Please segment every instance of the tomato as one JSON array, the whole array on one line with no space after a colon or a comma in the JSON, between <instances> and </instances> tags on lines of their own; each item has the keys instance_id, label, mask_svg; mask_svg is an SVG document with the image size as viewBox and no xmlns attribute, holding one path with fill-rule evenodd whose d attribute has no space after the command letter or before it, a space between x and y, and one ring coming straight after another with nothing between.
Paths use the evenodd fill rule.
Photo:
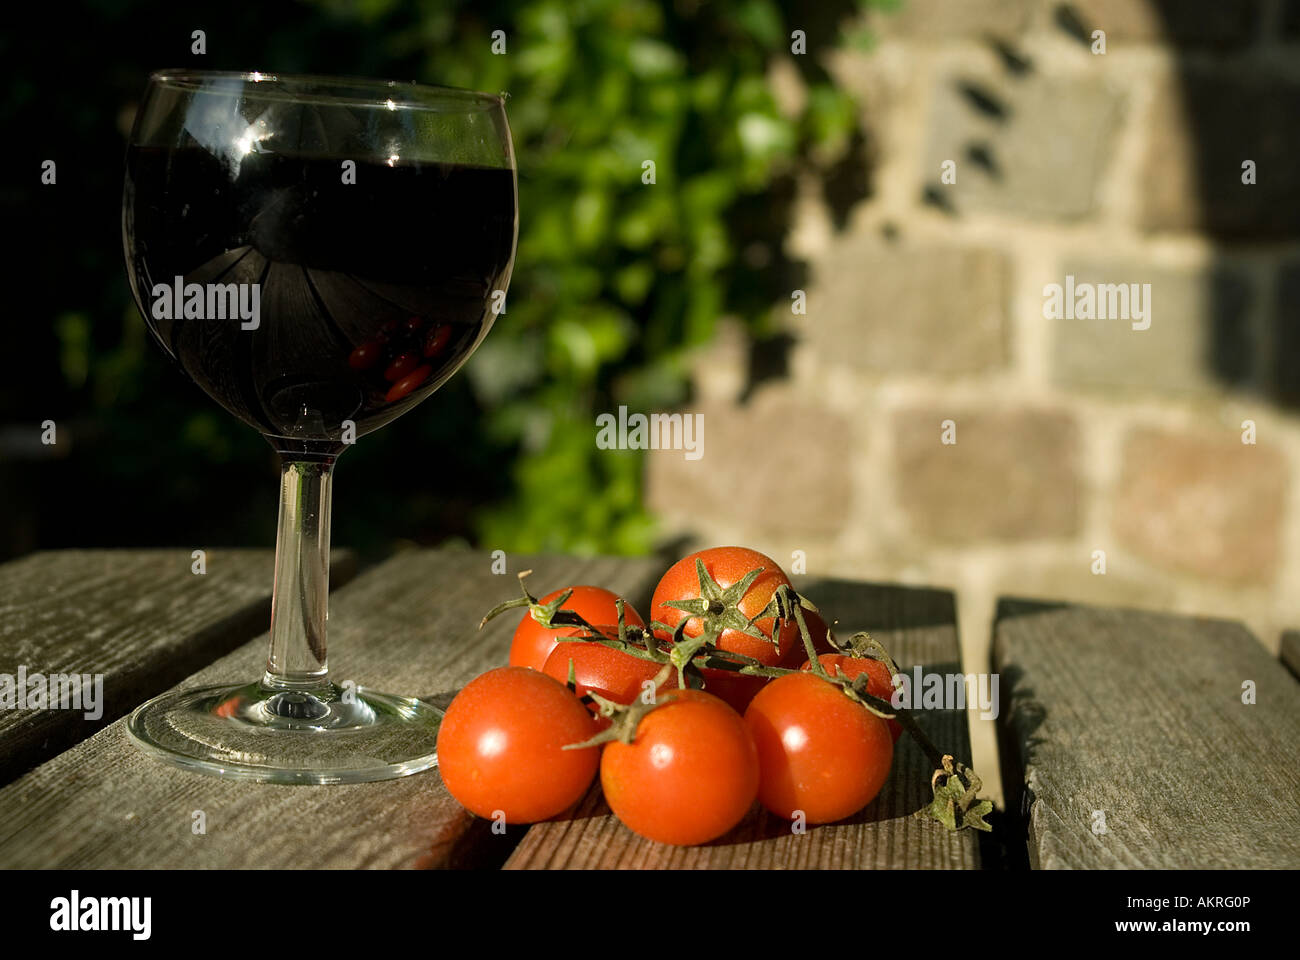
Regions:
<instances>
[{"instance_id":1,"label":"tomato","mask_svg":"<svg viewBox=\"0 0 1300 960\"><path fill-rule=\"evenodd\" d=\"M868 675L867 693L889 703L894 691L891 675L888 666L881 661L869 658L857 658L839 654L822 654L818 659L827 673L853 679L863 673ZM903 729L897 720L889 719L885 721L890 731L893 741L897 742ZM800 669L811 672L811 664L806 660Z\"/></svg>"},{"instance_id":2,"label":"tomato","mask_svg":"<svg viewBox=\"0 0 1300 960\"><path fill-rule=\"evenodd\" d=\"M562 684L534 670L504 666L490 671L473 680L453 699L443 718L437 741L438 768L445 785L454 798L473 813L490 819L503 813L506 823L529 823L553 817L580 800L594 779L600 759L599 747L563 751L565 745L585 741L597 733L596 722L580 701Z\"/></svg>"},{"instance_id":3,"label":"tomato","mask_svg":"<svg viewBox=\"0 0 1300 960\"><path fill-rule=\"evenodd\" d=\"M811 638L814 644L814 648L818 654L834 654L839 652L829 640L835 635L828 627L822 617L815 611L804 609L802 612ZM800 635L797 645L799 652L797 663L807 662L807 654Z\"/></svg>"},{"instance_id":4,"label":"tomato","mask_svg":"<svg viewBox=\"0 0 1300 960\"><path fill-rule=\"evenodd\" d=\"M356 347L349 356L349 366L356 370L365 370L374 366L380 359L382 355L382 345L378 342L373 340L364 342Z\"/></svg>"},{"instance_id":5,"label":"tomato","mask_svg":"<svg viewBox=\"0 0 1300 960\"><path fill-rule=\"evenodd\" d=\"M746 675L733 670L706 668L701 671L704 677L706 690L724 701L738 713L743 714L754 697L771 679ZM787 669L797 669L808 657L800 639L786 648L777 665Z\"/></svg>"},{"instance_id":6,"label":"tomato","mask_svg":"<svg viewBox=\"0 0 1300 960\"><path fill-rule=\"evenodd\" d=\"M716 696L741 715L757 693L769 682L768 678L742 675L733 671L706 668L701 671L704 678L704 687L710 693Z\"/></svg>"},{"instance_id":7,"label":"tomato","mask_svg":"<svg viewBox=\"0 0 1300 960\"><path fill-rule=\"evenodd\" d=\"M393 384L385 396L386 402L395 402L401 399L418 387L429 377L433 369L431 365L425 364L416 368Z\"/></svg>"},{"instance_id":8,"label":"tomato","mask_svg":"<svg viewBox=\"0 0 1300 960\"><path fill-rule=\"evenodd\" d=\"M547 629L540 624L526 611L514 634L508 661L511 666L524 666L543 670L548 657L558 642L558 637L579 635L585 632L581 627L562 627ZM575 612L592 625L617 624L616 594L603 588L592 586L573 586L554 591L541 598L541 604L550 603L568 588L574 591L563 607ZM643 627L645 622L631 605L624 603L625 625Z\"/></svg>"},{"instance_id":9,"label":"tomato","mask_svg":"<svg viewBox=\"0 0 1300 960\"><path fill-rule=\"evenodd\" d=\"M382 345L388 345L399 332L399 321L395 320L391 320L386 322L374 336L372 341Z\"/></svg>"},{"instance_id":10,"label":"tomato","mask_svg":"<svg viewBox=\"0 0 1300 960\"><path fill-rule=\"evenodd\" d=\"M451 327L443 324L439 324L430 330L425 339L422 352L425 358L431 358L441 353L450 341L452 334Z\"/></svg>"},{"instance_id":11,"label":"tomato","mask_svg":"<svg viewBox=\"0 0 1300 960\"><path fill-rule=\"evenodd\" d=\"M724 589L739 581L751 570L763 567L763 572L751 585L736 607L747 617L753 617L762 612L779 586L791 583L774 559L743 547L716 547L692 554L675 563L658 583L652 598L651 618L666 625L668 629L657 632L662 639L669 639L680 620L689 617L684 633L688 637L696 637L705 629L702 619L665 605L670 601L695 599L701 595L695 560L701 560L707 573ZM778 665L796 647L803 647L797 623L783 621L778 635L780 652L772 641L773 617L764 617L753 624L767 639L758 638L734 629L724 629L716 640L719 649L748 656L766 665ZM762 678L741 676L731 671L704 669L705 687L741 712L766 681Z\"/></svg>"},{"instance_id":12,"label":"tomato","mask_svg":"<svg viewBox=\"0 0 1300 960\"><path fill-rule=\"evenodd\" d=\"M619 820L639 835L658 842L676 845L696 845L720 837L742 820L753 804L759 784L759 761L753 742L742 718L718 698L697 690L671 690L660 695L662 705L641 718L633 744L613 741L606 746L599 769L606 801Z\"/></svg>"},{"instance_id":13,"label":"tomato","mask_svg":"<svg viewBox=\"0 0 1300 960\"><path fill-rule=\"evenodd\" d=\"M691 554L674 564L659 581L652 599L651 618L666 625L667 630L661 632L664 639L670 638L679 621L688 614L665 604L670 601L687 600L700 597L700 587L696 570L696 559L701 560L706 571L723 590L742 579L751 569L763 568L763 572L751 585L738 605L740 612L751 618L763 611L780 585L790 586L789 580L776 562L763 554L741 547L717 547ZM772 641L773 618L766 616L753 624L767 639L761 639L733 629L722 630L717 642L718 648L748 656L774 666L799 636L797 623L783 621L779 636L780 654ZM705 629L700 617L690 616L684 632L689 637L697 636Z\"/></svg>"},{"instance_id":14,"label":"tomato","mask_svg":"<svg viewBox=\"0 0 1300 960\"><path fill-rule=\"evenodd\" d=\"M812 674L797 673L776 678L755 696L744 717L758 751L761 772L758 799L771 813L793 820L801 810L809 824L834 822L855 814L875 798L888 776L893 757L893 741L885 722L845 696L836 686Z\"/></svg>"},{"instance_id":15,"label":"tomato","mask_svg":"<svg viewBox=\"0 0 1300 960\"><path fill-rule=\"evenodd\" d=\"M384 378L390 382L395 382L407 376L418 366L419 359L414 353L406 352L400 354L388 365L383 374Z\"/></svg>"},{"instance_id":16,"label":"tomato","mask_svg":"<svg viewBox=\"0 0 1300 960\"><path fill-rule=\"evenodd\" d=\"M591 641L558 641L546 660L542 671L563 683L567 683L570 661L574 667L576 694L580 697L590 691L617 703L628 704L641 695L647 683L653 680L664 665ZM663 691L677 687L677 674L674 669L658 690ZM617 637L617 627L605 627L600 631L610 637Z\"/></svg>"}]
</instances>

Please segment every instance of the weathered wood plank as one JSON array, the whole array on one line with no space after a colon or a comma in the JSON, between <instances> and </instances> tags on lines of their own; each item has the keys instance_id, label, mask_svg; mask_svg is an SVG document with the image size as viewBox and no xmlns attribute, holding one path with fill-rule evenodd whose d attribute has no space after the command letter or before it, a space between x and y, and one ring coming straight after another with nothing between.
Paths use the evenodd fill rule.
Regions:
<instances>
[{"instance_id":1,"label":"weathered wood plank","mask_svg":"<svg viewBox=\"0 0 1300 960\"><path fill-rule=\"evenodd\" d=\"M1024 777L1007 789L1023 785L1027 807L1030 863L1038 868L1300 868L1300 751L1300 687L1241 624L1147 612L1003 600L998 607L993 656L1004 690L1002 721ZM1256 703L1242 703L1244 682L1255 684ZM1105 833L1093 832L1103 816ZM1009 810L1021 798L1008 796Z\"/></svg>"},{"instance_id":2,"label":"weathered wood plank","mask_svg":"<svg viewBox=\"0 0 1300 960\"><path fill-rule=\"evenodd\" d=\"M447 793L435 771L389 782L333 786L277 786L225 780L173 769L143 756L129 741L121 720L0 790L0 867L236 868L439 867L500 863L508 851L485 823L470 816ZM331 598L330 663L335 676L378 689L421 696L437 704L482 671L503 664L517 618L501 617L480 634L475 628L486 609L517 592L513 576L492 576L486 554L411 550L367 572ZM536 572L531 584L540 591L571 583L599 583L634 597L647 596L660 569L652 560L511 558L511 570L530 565ZM264 635L191 677L183 686L243 680L257 675L264 666ZM206 813L207 835L191 833L191 814L197 809Z\"/></svg>"},{"instance_id":3,"label":"weathered wood plank","mask_svg":"<svg viewBox=\"0 0 1300 960\"><path fill-rule=\"evenodd\" d=\"M891 775L879 797L860 814L843 823L812 827L799 836L792 833L790 824L757 807L732 832L708 845L682 849L647 841L619 824L595 789L571 817L531 827L506 864L506 868L652 868L661 869L806 868L978 868L979 842L971 830L953 835L936 823L918 820L911 815L928 800L931 768L920 749L906 735L900 740ZM865 628L886 645L903 670L919 664L929 671L960 673L953 595L946 591L885 586L837 580L826 580L798 585L830 617L840 620L837 629L846 634ZM934 743L969 761L969 735L964 711L927 711L919 717Z\"/></svg>"},{"instance_id":4,"label":"weathered wood plank","mask_svg":"<svg viewBox=\"0 0 1300 960\"><path fill-rule=\"evenodd\" d=\"M1300 680L1300 631L1284 631L1281 639L1280 654L1280 659L1294 677Z\"/></svg>"},{"instance_id":5,"label":"weathered wood plank","mask_svg":"<svg viewBox=\"0 0 1300 960\"><path fill-rule=\"evenodd\" d=\"M0 709L0 784L8 780L88 736L202 666L266 629L272 588L273 551L265 550L208 550L204 575L194 574L189 550L66 550L36 553L0 566L0 673L16 679L18 673L102 675L102 694L94 709ZM355 573L355 558L346 551L333 553L333 584L342 584Z\"/></svg>"}]
</instances>

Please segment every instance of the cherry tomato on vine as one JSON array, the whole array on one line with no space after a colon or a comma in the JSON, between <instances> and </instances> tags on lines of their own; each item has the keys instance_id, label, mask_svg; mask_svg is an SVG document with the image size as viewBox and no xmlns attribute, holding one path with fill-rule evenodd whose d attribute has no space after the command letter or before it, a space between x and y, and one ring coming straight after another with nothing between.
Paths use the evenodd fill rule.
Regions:
<instances>
[{"instance_id":1,"label":"cherry tomato on vine","mask_svg":"<svg viewBox=\"0 0 1300 960\"><path fill-rule=\"evenodd\" d=\"M838 687L811 673L783 675L769 683L752 701L744 717L757 748L761 772L758 799L771 813L793 820L801 810L809 824L834 822L853 815L875 798L888 776L893 757L893 742L885 722L848 698Z\"/></svg>"},{"instance_id":2,"label":"cherry tomato on vine","mask_svg":"<svg viewBox=\"0 0 1300 960\"><path fill-rule=\"evenodd\" d=\"M769 682L771 678L745 675L738 672L719 669L706 668L701 671L704 677L707 692L717 696L742 715L754 697ZM807 655L801 640L796 640L786 648L776 666L788 669L796 669L806 661Z\"/></svg>"},{"instance_id":3,"label":"cherry tomato on vine","mask_svg":"<svg viewBox=\"0 0 1300 960\"><path fill-rule=\"evenodd\" d=\"M665 624L668 629L657 631L661 639L670 639L680 619L688 617L684 636L695 637L705 630L705 619L666 605L669 601L694 600L702 595L696 565L697 558L702 562L707 575L723 590L740 581L749 571L762 567L763 571L734 606L744 617L755 617L765 609L777 588L791 583L778 564L767 556L744 547L716 547L694 553L676 562L659 581L652 598L651 619ZM773 617L764 617L753 624L767 639L755 637L735 629L724 629L716 640L719 649L748 656L766 665L778 665L796 647L803 647L797 623L783 621L777 637L780 649L772 642ZM764 684L765 679L741 676L728 671L708 669L703 671L706 689L721 697L740 713Z\"/></svg>"},{"instance_id":4,"label":"cherry tomato on vine","mask_svg":"<svg viewBox=\"0 0 1300 960\"><path fill-rule=\"evenodd\" d=\"M742 718L718 698L698 690L671 690L660 695L662 705L641 718L633 743L609 742L601 760L601 782L607 802L618 819L640 836L670 845L695 845L720 837L742 820L753 804L758 786L759 764L755 746Z\"/></svg>"},{"instance_id":5,"label":"cherry tomato on vine","mask_svg":"<svg viewBox=\"0 0 1300 960\"><path fill-rule=\"evenodd\" d=\"M702 671L705 676L707 690L725 701L742 715L754 697L771 680L767 678L749 676L718 669L706 669ZM816 612L804 609L805 623L814 642L814 649L820 653L835 652L827 638L828 631L823 620ZM788 669L796 669L807 662L807 653L796 627L795 638L783 650L777 666Z\"/></svg>"},{"instance_id":6,"label":"cherry tomato on vine","mask_svg":"<svg viewBox=\"0 0 1300 960\"><path fill-rule=\"evenodd\" d=\"M567 684L570 661L574 668L576 695L580 697L591 691L605 698L621 704L630 704L646 690L646 686L661 672L663 665L592 641L557 641L543 668L543 673ZM674 669L659 687L659 693L677 687L677 674ZM617 637L617 627L604 627L601 632L610 637Z\"/></svg>"},{"instance_id":7,"label":"cherry tomato on vine","mask_svg":"<svg viewBox=\"0 0 1300 960\"><path fill-rule=\"evenodd\" d=\"M804 609L802 612L811 638L814 644L814 648L818 654L834 654L839 652L830 641L834 634L828 627L823 618L815 611ZM799 652L797 663L807 662L807 655L801 641L797 645Z\"/></svg>"},{"instance_id":8,"label":"cherry tomato on vine","mask_svg":"<svg viewBox=\"0 0 1300 960\"><path fill-rule=\"evenodd\" d=\"M888 666L882 661L869 658L858 658L840 654L822 654L818 659L827 673L853 679L864 673L868 674L867 694L889 702L893 694L892 678ZM893 741L897 742L903 729L897 720L889 719L885 721L890 731ZM805 660L800 670L811 672L811 663Z\"/></svg>"},{"instance_id":9,"label":"cherry tomato on vine","mask_svg":"<svg viewBox=\"0 0 1300 960\"><path fill-rule=\"evenodd\" d=\"M530 611L526 611L514 633L508 661L510 666L526 666L540 671L544 669L547 658L558 643L558 637L580 635L585 631L580 627L561 627L547 629L533 619ZM567 588L573 591L563 607L575 612L592 625L617 624L616 594L601 587L589 586L573 586L554 591L539 600L544 604L552 602ZM644 627L644 621L631 604L624 604L624 620L626 625Z\"/></svg>"},{"instance_id":10,"label":"cherry tomato on vine","mask_svg":"<svg viewBox=\"0 0 1300 960\"><path fill-rule=\"evenodd\" d=\"M763 567L763 572L752 584L736 606L747 617L754 617L763 611L780 585L790 586L790 581L775 561L756 551L741 547L716 547L697 552L677 561L662 577L653 593L651 618L664 624L668 629L661 632L664 639L670 638L679 621L690 616L684 634L689 637L696 637L705 629L702 619L665 605L668 601L691 600L701 596L696 559L701 561L707 574L723 589L732 586L751 570ZM753 624L767 639L760 639L733 629L724 630L718 638L718 648L751 656L768 665L775 665L799 636L797 624L783 621L779 635L780 654L772 641L773 618L766 616Z\"/></svg>"},{"instance_id":11,"label":"cherry tomato on vine","mask_svg":"<svg viewBox=\"0 0 1300 960\"><path fill-rule=\"evenodd\" d=\"M562 684L534 670L502 666L473 679L452 701L444 715L437 739L438 769L448 790L456 800L476 815L490 819L501 813L507 823L530 823L554 817L579 800L593 782L600 760L599 747L564 751L564 745L582 742L595 735L598 726L583 704Z\"/></svg>"}]
</instances>

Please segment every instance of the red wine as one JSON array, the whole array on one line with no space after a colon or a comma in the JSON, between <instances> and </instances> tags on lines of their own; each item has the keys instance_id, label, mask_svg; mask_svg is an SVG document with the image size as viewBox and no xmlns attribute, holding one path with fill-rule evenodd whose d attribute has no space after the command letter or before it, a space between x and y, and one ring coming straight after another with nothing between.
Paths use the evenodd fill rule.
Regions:
<instances>
[{"instance_id":1,"label":"red wine","mask_svg":"<svg viewBox=\"0 0 1300 960\"><path fill-rule=\"evenodd\" d=\"M356 437L376 429L415 405L454 373L488 331L509 280L517 221L513 171L443 164L355 161L355 182L346 184L344 160L251 152L232 162L194 146L176 149L132 148L128 154L124 227L131 287L153 335L192 380L234 415L264 433L282 450L338 451L350 420ZM176 278L209 290L258 283L258 325L210 310L168 310L154 293L177 288Z\"/></svg>"}]
</instances>

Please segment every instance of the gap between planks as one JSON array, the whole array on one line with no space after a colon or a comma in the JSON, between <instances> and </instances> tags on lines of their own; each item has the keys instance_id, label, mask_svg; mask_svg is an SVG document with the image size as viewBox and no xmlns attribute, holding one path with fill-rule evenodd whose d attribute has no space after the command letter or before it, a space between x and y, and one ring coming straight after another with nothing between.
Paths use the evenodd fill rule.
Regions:
<instances>
[{"instance_id":1,"label":"gap between planks","mask_svg":"<svg viewBox=\"0 0 1300 960\"><path fill-rule=\"evenodd\" d=\"M1003 675L1005 743L1020 776L1007 779L1009 808L1023 797L1031 865L1040 868L1300 868L1300 687L1245 627L1238 623L1149 612L1003 599L998 606L992 664ZM1243 683L1254 684L1255 703L1243 703Z\"/></svg>"}]
</instances>

